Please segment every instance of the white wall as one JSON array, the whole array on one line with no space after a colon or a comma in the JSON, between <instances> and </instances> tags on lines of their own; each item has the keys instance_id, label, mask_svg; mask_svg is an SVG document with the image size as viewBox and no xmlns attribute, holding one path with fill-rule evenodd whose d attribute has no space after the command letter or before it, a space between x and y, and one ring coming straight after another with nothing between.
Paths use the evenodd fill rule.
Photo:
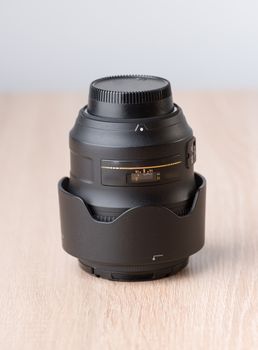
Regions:
<instances>
[{"instance_id":1,"label":"white wall","mask_svg":"<svg viewBox=\"0 0 258 350\"><path fill-rule=\"evenodd\" d=\"M159 75L168 78L176 88L249 88L258 87L258 0L119 0L76 0L72 1L62 0L0 0L0 91L33 90L69 90L88 89L89 81L104 75L130 73L138 73Z\"/></svg>"}]
</instances>

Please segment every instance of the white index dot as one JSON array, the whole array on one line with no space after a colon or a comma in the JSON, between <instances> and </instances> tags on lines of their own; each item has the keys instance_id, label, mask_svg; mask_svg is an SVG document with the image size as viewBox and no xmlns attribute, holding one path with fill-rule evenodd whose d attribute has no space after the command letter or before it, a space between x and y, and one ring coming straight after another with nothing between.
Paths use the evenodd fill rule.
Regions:
<instances>
[{"instance_id":1,"label":"white index dot","mask_svg":"<svg viewBox=\"0 0 258 350\"><path fill-rule=\"evenodd\" d=\"M141 133L144 129L143 127L140 127L140 128Z\"/></svg>"}]
</instances>

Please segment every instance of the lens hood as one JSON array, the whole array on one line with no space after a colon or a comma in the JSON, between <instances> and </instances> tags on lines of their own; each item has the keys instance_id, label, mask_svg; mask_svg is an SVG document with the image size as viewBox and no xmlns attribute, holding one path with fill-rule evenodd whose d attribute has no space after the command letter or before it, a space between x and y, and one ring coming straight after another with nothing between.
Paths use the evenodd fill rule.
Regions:
<instances>
[{"instance_id":1,"label":"lens hood","mask_svg":"<svg viewBox=\"0 0 258 350\"><path fill-rule=\"evenodd\" d=\"M86 203L79 197L69 192L69 178L61 178L58 185L63 249L68 253L78 258L82 267L88 272L100 277L112 280L133 281L155 279L174 274L187 265L189 256L201 249L204 244L206 179L195 172L195 177L197 188L191 208L188 214L183 216L178 216L168 208L156 206L145 206L132 208L123 213L112 222L101 222L94 219L91 214Z\"/></svg>"}]
</instances>

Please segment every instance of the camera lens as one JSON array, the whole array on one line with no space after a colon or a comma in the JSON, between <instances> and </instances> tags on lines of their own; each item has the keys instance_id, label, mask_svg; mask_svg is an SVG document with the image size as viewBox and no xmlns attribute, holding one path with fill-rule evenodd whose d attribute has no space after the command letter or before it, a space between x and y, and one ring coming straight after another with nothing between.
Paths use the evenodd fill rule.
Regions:
<instances>
[{"instance_id":1,"label":"camera lens","mask_svg":"<svg viewBox=\"0 0 258 350\"><path fill-rule=\"evenodd\" d=\"M101 236L107 225L113 225L113 230L124 232L130 227L134 230L141 225L141 237L148 245L148 232L143 219L138 217L137 208L144 210L143 217L151 213L150 207L158 222L161 209L171 214L171 220L181 220L191 212L201 181L195 173L193 168L196 158L196 141L180 107L173 102L171 87L168 80L152 76L132 75L134 76L118 76L101 78L91 83L89 94L88 105L80 110L76 123L70 133L70 151L71 167L70 178L65 189L74 196L82 200ZM149 265L146 261L134 261L134 254L126 259L131 262L127 265L117 257L126 249L130 252L133 247L126 246L126 239L120 253L118 249L123 243L119 241L124 234L118 232L112 248L111 261L101 262L108 250L106 242L101 249L100 262L89 259L82 253L77 255L83 267L88 271L106 278L126 280L151 279L176 272L187 264L189 253L172 262L170 257L163 259L164 253L156 252L154 246ZM164 227L167 231L175 229L170 227ZM158 259L161 265L153 265ZM124 227L118 227L122 220ZM90 249L94 250L96 246L92 245ZM145 256L144 249L141 256ZM155 273L156 269L162 272Z\"/></svg>"},{"instance_id":2,"label":"camera lens","mask_svg":"<svg viewBox=\"0 0 258 350\"><path fill-rule=\"evenodd\" d=\"M71 169L70 190L84 199L89 205L94 218L101 221L111 221L129 208L146 205L161 205L169 208L179 215L184 215L189 210L196 187L194 177L193 166L195 155L195 139L179 107L173 104L170 83L165 79L147 76L123 76L99 79L93 82L90 87L88 107L81 112L79 119L71 133ZM187 146L191 152L192 162L185 158L191 155L185 152Z\"/></svg>"}]
</instances>

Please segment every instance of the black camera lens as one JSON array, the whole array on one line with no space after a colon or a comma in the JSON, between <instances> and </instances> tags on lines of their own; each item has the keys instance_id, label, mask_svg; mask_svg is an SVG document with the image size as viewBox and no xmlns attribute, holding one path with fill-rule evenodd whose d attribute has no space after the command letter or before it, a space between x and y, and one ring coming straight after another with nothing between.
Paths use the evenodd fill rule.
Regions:
<instances>
[{"instance_id":1,"label":"black camera lens","mask_svg":"<svg viewBox=\"0 0 258 350\"><path fill-rule=\"evenodd\" d=\"M177 272L187 264L189 256L201 248L204 242L205 178L195 173L193 168L196 158L196 141L180 107L173 102L171 87L168 80L152 76L133 75L109 77L96 80L90 85L88 105L80 110L76 123L70 133L71 168L70 177L62 180L59 185L61 222L63 235L63 245L66 251L79 258L82 267L87 271L102 277L115 280L142 280L159 278Z\"/></svg>"}]
</instances>

